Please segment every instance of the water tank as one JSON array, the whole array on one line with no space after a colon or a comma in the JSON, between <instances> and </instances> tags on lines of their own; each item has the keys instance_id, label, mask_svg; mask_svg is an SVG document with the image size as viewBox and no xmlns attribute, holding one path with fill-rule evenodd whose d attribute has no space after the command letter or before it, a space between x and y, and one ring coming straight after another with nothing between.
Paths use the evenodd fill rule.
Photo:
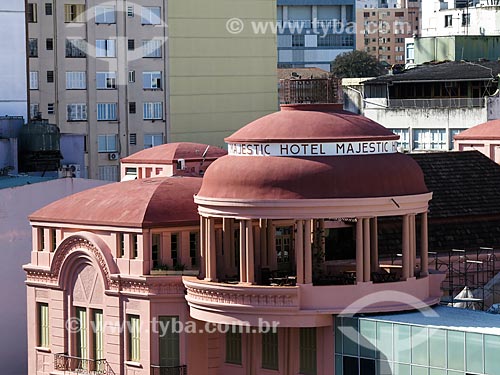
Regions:
<instances>
[{"instance_id":1,"label":"water tank","mask_svg":"<svg viewBox=\"0 0 500 375\"><path fill-rule=\"evenodd\" d=\"M19 135L24 124L24 120L22 116L4 116L0 118L0 138L8 139L9 138L19 138Z\"/></svg>"},{"instance_id":2,"label":"water tank","mask_svg":"<svg viewBox=\"0 0 500 375\"><path fill-rule=\"evenodd\" d=\"M42 120L42 121L31 122L22 128L20 136L20 149L24 152L31 152L60 151L60 133L59 128L55 125Z\"/></svg>"}]
</instances>

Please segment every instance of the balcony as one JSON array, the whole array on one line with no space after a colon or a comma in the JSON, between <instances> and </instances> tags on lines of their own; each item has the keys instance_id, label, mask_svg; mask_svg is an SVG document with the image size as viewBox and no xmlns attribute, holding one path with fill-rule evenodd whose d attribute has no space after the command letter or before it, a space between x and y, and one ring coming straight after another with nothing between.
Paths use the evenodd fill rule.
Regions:
<instances>
[{"instance_id":1,"label":"balcony","mask_svg":"<svg viewBox=\"0 0 500 375\"><path fill-rule=\"evenodd\" d=\"M93 359L86 359L67 355L67 354L60 353L54 355L54 370L63 372L66 374L79 374L102 375L115 375L115 373L110 366L106 359L101 359L97 360Z\"/></svg>"},{"instance_id":2,"label":"balcony","mask_svg":"<svg viewBox=\"0 0 500 375\"><path fill-rule=\"evenodd\" d=\"M423 108L421 109L430 108L484 108L486 104L485 98L438 98L434 99L390 99L388 103L390 108Z\"/></svg>"},{"instance_id":3,"label":"balcony","mask_svg":"<svg viewBox=\"0 0 500 375\"><path fill-rule=\"evenodd\" d=\"M187 375L187 367L186 365L176 366L165 366L151 365L151 370L150 375Z\"/></svg>"}]
</instances>

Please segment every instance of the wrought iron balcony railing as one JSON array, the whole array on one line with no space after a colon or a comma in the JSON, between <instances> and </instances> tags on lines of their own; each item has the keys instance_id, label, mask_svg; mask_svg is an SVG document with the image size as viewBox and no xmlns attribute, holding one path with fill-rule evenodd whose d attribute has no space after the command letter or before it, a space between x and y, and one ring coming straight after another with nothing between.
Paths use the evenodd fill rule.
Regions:
<instances>
[{"instance_id":1,"label":"wrought iron balcony railing","mask_svg":"<svg viewBox=\"0 0 500 375\"><path fill-rule=\"evenodd\" d=\"M151 365L151 370L150 375L187 375L187 367L186 365L176 366L163 366Z\"/></svg>"},{"instance_id":2,"label":"wrought iron balcony railing","mask_svg":"<svg viewBox=\"0 0 500 375\"><path fill-rule=\"evenodd\" d=\"M116 375L112 369L106 359L101 359L97 360L93 359L88 359L71 356L64 353L59 353L54 355L54 369L56 370L68 372L74 372L79 374L102 375Z\"/></svg>"}]
</instances>

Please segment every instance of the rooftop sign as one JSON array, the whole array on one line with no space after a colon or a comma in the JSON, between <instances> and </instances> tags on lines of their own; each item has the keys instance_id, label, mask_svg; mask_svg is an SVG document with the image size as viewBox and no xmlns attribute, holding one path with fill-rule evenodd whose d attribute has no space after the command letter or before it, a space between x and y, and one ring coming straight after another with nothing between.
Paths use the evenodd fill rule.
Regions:
<instances>
[{"instance_id":1,"label":"rooftop sign","mask_svg":"<svg viewBox=\"0 0 500 375\"><path fill-rule=\"evenodd\" d=\"M391 140L387 141L374 141L352 142L309 143L228 143L228 154L236 156L295 156L299 157L332 156L359 155L386 154L397 153L397 141Z\"/></svg>"}]
</instances>

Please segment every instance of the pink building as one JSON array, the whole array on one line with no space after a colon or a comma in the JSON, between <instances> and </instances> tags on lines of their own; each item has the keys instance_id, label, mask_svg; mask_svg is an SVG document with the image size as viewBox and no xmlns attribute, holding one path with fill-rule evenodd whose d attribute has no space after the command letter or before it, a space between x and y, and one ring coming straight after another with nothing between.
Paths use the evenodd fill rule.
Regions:
<instances>
[{"instance_id":1,"label":"pink building","mask_svg":"<svg viewBox=\"0 0 500 375\"><path fill-rule=\"evenodd\" d=\"M462 151L476 150L479 151L492 160L500 164L500 120L492 120L478 125L477 125L454 136L454 146L455 150Z\"/></svg>"},{"instance_id":2,"label":"pink building","mask_svg":"<svg viewBox=\"0 0 500 375\"><path fill-rule=\"evenodd\" d=\"M28 287L29 375L91 373L147 375L180 374L305 374L335 374L335 316L347 313L407 311L439 303L442 274L428 273L427 210L432 193L427 190L421 169L413 159L396 151L397 136L369 119L343 111L339 105L292 105L253 122L226 139L230 153L215 160L201 179L192 177L150 178L113 184L65 198L32 214L33 247L31 264L25 266ZM382 264L378 252L378 217L402 217L402 264L394 267ZM325 231L333 231L339 239L348 258L330 261L329 254L340 250L325 243Z\"/></svg>"}]
</instances>

